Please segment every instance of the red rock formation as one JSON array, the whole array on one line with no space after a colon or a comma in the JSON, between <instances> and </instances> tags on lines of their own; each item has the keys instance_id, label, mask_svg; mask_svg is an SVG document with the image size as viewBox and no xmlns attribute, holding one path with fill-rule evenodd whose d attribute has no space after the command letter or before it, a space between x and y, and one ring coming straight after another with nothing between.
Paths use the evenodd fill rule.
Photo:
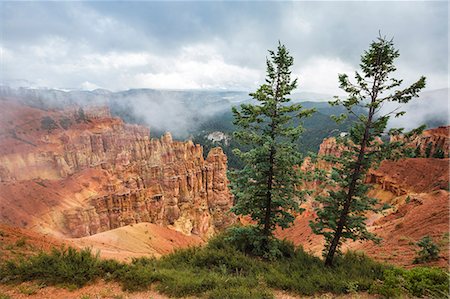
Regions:
<instances>
[{"instance_id":1,"label":"red rock formation","mask_svg":"<svg viewBox=\"0 0 450 299\"><path fill-rule=\"evenodd\" d=\"M438 151L441 151L441 155L447 158L449 157L450 139L450 126L443 126L427 130L426 130L420 135L416 137L412 140L409 143L411 147L415 148L422 157L435 157L438 155ZM401 136L396 136L391 139L393 141L402 140L405 138Z\"/></svg>"},{"instance_id":2,"label":"red rock formation","mask_svg":"<svg viewBox=\"0 0 450 299\"><path fill-rule=\"evenodd\" d=\"M368 183L380 185L381 189L388 191L398 196L413 192L430 192L436 190L448 190L449 159L421 158L410 158L397 161L383 161L379 168L370 170L367 179Z\"/></svg>"},{"instance_id":3,"label":"red rock formation","mask_svg":"<svg viewBox=\"0 0 450 299\"><path fill-rule=\"evenodd\" d=\"M337 144L336 139L337 138L331 137L323 140L323 141L320 145L318 154L321 155L326 155L339 156L342 151L343 147L341 144Z\"/></svg>"},{"instance_id":4,"label":"red rock formation","mask_svg":"<svg viewBox=\"0 0 450 299\"><path fill-rule=\"evenodd\" d=\"M369 242L348 242L344 244L343 249L363 250L369 255L379 260L410 267L416 254L417 247L413 245L426 235L432 236L434 241L441 246L441 252L440 259L431 265L447 267L449 259L448 244L449 218L449 159L421 158L409 158L396 161L383 161L377 169L370 170L367 176L367 182L374 186L368 195L379 199L381 203L390 204L392 208L381 214L369 213L367 223L369 231L374 232L383 239L380 245ZM308 251L320 255L324 242L321 236L314 235L307 222L317 217L313 211L313 201L307 201L302 207L306 209L303 214L297 217L293 226L287 229L277 231L277 236L293 241L297 245L301 245ZM321 154L329 154L340 155L334 139L326 139L320 148ZM326 169L330 166L323 161L314 164L307 160L302 166L302 170L312 170L316 168ZM427 137L423 140L442 142L442 134L440 138L431 139ZM316 186L313 190L318 191L319 185L308 184L309 188ZM424 133L426 137L432 135L428 132ZM438 132L443 132L440 127Z\"/></svg>"},{"instance_id":5,"label":"red rock formation","mask_svg":"<svg viewBox=\"0 0 450 299\"><path fill-rule=\"evenodd\" d=\"M8 198L0 196L0 221L16 224L39 225L41 230L49 229L67 236L78 237L90 235L134 223L149 222L172 227L187 234L193 233L206 237L233 221L227 213L232 203L226 176L226 157L220 148L213 149L205 160L201 145L194 145L191 141L183 142L173 141L169 133L159 139L150 139L148 127L125 124L119 119L111 117L107 109L98 107L82 110L74 108L63 111L46 111L22 106L10 101L3 101L8 119L3 123L0 138L0 193L9 194ZM26 216L16 204L34 204L39 208L36 215ZM35 193L25 186L33 186L37 182L44 182L45 188ZM55 198L52 202L36 203L43 193ZM67 184L74 188L68 191Z\"/></svg>"}]
</instances>

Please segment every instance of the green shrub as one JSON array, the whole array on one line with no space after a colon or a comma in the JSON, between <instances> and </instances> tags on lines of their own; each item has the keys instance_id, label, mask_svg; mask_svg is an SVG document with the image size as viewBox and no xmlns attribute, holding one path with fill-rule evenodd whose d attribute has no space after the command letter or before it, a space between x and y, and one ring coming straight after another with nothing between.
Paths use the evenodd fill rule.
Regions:
<instances>
[{"instance_id":1,"label":"green shrub","mask_svg":"<svg viewBox=\"0 0 450 299\"><path fill-rule=\"evenodd\" d=\"M270 299L274 298L273 294L266 288L260 288L241 286L231 288L217 288L207 293L207 298L214 299L218 298L225 299L240 299L244 298L249 299Z\"/></svg>"},{"instance_id":2,"label":"green shrub","mask_svg":"<svg viewBox=\"0 0 450 299\"><path fill-rule=\"evenodd\" d=\"M147 267L137 264L125 267L125 269L119 272L121 273L115 277L121 282L124 290L133 291L142 291L148 289L151 283L155 282L157 280L157 276L155 271L149 267Z\"/></svg>"},{"instance_id":3,"label":"green shrub","mask_svg":"<svg viewBox=\"0 0 450 299\"><path fill-rule=\"evenodd\" d=\"M430 236L424 236L420 241L415 244L420 247L420 251L416 252L418 256L414 259L413 263L421 263L435 260L439 259L439 254L440 250L438 246L434 243Z\"/></svg>"},{"instance_id":4,"label":"green shrub","mask_svg":"<svg viewBox=\"0 0 450 299\"><path fill-rule=\"evenodd\" d=\"M274 237L269 238L268 240L263 236L256 226L236 226L228 229L228 230L224 238L232 246L236 249L244 253L269 259L274 260L278 258L291 257L294 255L295 248L291 241L281 240ZM264 242L268 242L269 252L265 250Z\"/></svg>"},{"instance_id":5,"label":"green shrub","mask_svg":"<svg viewBox=\"0 0 450 299\"><path fill-rule=\"evenodd\" d=\"M50 117L48 116L46 116L41 119L41 128L50 132L51 131L58 128L58 126L56 122Z\"/></svg>"},{"instance_id":6,"label":"green shrub","mask_svg":"<svg viewBox=\"0 0 450 299\"><path fill-rule=\"evenodd\" d=\"M22 294L30 296L31 295L37 294L37 293L40 288L40 287L33 285L29 286L21 285L18 287L18 291Z\"/></svg>"},{"instance_id":7,"label":"green shrub","mask_svg":"<svg viewBox=\"0 0 450 299\"><path fill-rule=\"evenodd\" d=\"M66 130L72 125L72 122L69 117L63 116L64 117L60 118L59 122L60 126Z\"/></svg>"},{"instance_id":8,"label":"green shrub","mask_svg":"<svg viewBox=\"0 0 450 299\"><path fill-rule=\"evenodd\" d=\"M337 257L332 268L324 266L323 260L304 251L301 247L289 254L284 254L276 260L269 260L247 254L235 248L236 244L227 241L228 233L212 239L207 246L179 250L160 259L148 258L133 259L129 265L112 260L101 260L88 249L78 251L72 248L55 249L48 253L41 253L26 260L7 261L0 269L0 281L18 282L35 280L46 284L77 288L100 277L104 279L118 281L126 291L142 291L154 284L159 291L173 297L197 296L209 298L273 298L271 289L284 290L298 294L311 296L320 293L344 294L369 290L387 297L394 297L403 295L441 297L448 295L448 275L442 270L430 268L418 268L411 270L403 270L387 266L374 261L362 254L353 252ZM287 244L288 249L280 249L280 252L290 253L292 244L280 242L279 244Z\"/></svg>"},{"instance_id":9,"label":"green shrub","mask_svg":"<svg viewBox=\"0 0 450 299\"><path fill-rule=\"evenodd\" d=\"M160 282L157 287L158 290L170 296L183 297L202 294L217 287L219 283L217 274L213 272L193 272L184 270L170 269L163 269L159 271L157 280Z\"/></svg>"},{"instance_id":10,"label":"green shrub","mask_svg":"<svg viewBox=\"0 0 450 299\"><path fill-rule=\"evenodd\" d=\"M54 285L57 284L73 284L80 287L100 276L101 272L98 266L99 260L98 255L93 255L90 249L77 250L69 247L70 248L53 249L50 254L42 252L35 256L33 256L26 260L22 259L16 262L12 261L8 261L2 268L0 279L20 281L28 281L35 280Z\"/></svg>"},{"instance_id":11,"label":"green shrub","mask_svg":"<svg viewBox=\"0 0 450 299\"><path fill-rule=\"evenodd\" d=\"M383 279L372 285L370 292L380 294L388 298L397 297L408 294L417 297L448 298L449 294L449 274L442 270L443 269L423 267L418 267L410 270L406 270L398 268L385 270Z\"/></svg>"},{"instance_id":12,"label":"green shrub","mask_svg":"<svg viewBox=\"0 0 450 299\"><path fill-rule=\"evenodd\" d=\"M18 239L15 244L17 247L24 247L26 244L26 240L23 236L22 238Z\"/></svg>"},{"instance_id":13,"label":"green shrub","mask_svg":"<svg viewBox=\"0 0 450 299\"><path fill-rule=\"evenodd\" d=\"M109 260L103 260L99 261L98 268L99 266L99 271L101 272L103 277L108 280L116 278L123 274L123 272L127 269L126 265L115 260L107 259Z\"/></svg>"}]
</instances>

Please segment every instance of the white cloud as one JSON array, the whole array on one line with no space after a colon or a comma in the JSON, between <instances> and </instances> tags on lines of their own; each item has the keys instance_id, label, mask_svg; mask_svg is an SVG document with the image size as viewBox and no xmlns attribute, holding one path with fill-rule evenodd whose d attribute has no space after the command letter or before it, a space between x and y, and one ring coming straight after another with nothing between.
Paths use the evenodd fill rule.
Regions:
<instances>
[{"instance_id":1,"label":"white cloud","mask_svg":"<svg viewBox=\"0 0 450 299\"><path fill-rule=\"evenodd\" d=\"M88 81L86 81L84 82L80 85L80 88L84 90L88 90L92 91L93 90L98 89L101 87L97 85Z\"/></svg>"},{"instance_id":2,"label":"white cloud","mask_svg":"<svg viewBox=\"0 0 450 299\"><path fill-rule=\"evenodd\" d=\"M379 29L395 36L402 54L399 63L399 77L409 82L423 73L428 79L428 88L441 88L447 86L447 58L446 54L447 32L441 25L445 16L439 10L443 5L420 3L412 5L392 4L381 20L378 13L385 7L374 3L310 3L304 2L286 3L253 3L245 5L196 3L184 8L184 12L173 11L174 5L148 3L105 5L98 3L35 3L7 4L1 14L5 40L1 41L1 81L28 80L42 86L66 88L75 87L90 88L95 85L114 90L144 87L178 89L243 89L251 91L264 82L266 49L275 49L278 38L285 43L295 58L294 73L299 74L299 91L312 91L322 93L339 94L337 73L348 73L351 78L358 67L358 57ZM139 10L148 9L149 16ZM367 20L367 26L359 26Z\"/></svg>"},{"instance_id":3,"label":"white cloud","mask_svg":"<svg viewBox=\"0 0 450 299\"><path fill-rule=\"evenodd\" d=\"M241 90L256 86L255 82L262 82L263 73L257 70L246 67L228 63L215 47L203 44L193 44L183 47L177 55L169 56L147 52L112 52L100 53L60 38L47 37L41 44L28 48L22 47L15 51L2 47L2 53L7 53L3 62L7 74L16 78L26 78L28 74L32 73L40 85L48 83L48 87L94 89L99 86L112 90L135 88L188 89L233 89Z\"/></svg>"},{"instance_id":4,"label":"white cloud","mask_svg":"<svg viewBox=\"0 0 450 299\"><path fill-rule=\"evenodd\" d=\"M356 68L336 57L314 57L304 63L303 66L299 66L293 74L299 77L299 91L312 91L330 94L342 94L342 91L338 87L338 73L347 73L351 78Z\"/></svg>"},{"instance_id":5,"label":"white cloud","mask_svg":"<svg viewBox=\"0 0 450 299\"><path fill-rule=\"evenodd\" d=\"M162 57L152 56L149 62L155 62L151 67L155 70L151 72L144 72L129 75L127 84L133 87L137 87L144 86L153 88L170 89L247 89L250 85L252 88L261 76L260 71L242 66L234 65L226 62L222 56L213 47L202 45L192 45L183 48L180 54L174 57Z\"/></svg>"}]
</instances>

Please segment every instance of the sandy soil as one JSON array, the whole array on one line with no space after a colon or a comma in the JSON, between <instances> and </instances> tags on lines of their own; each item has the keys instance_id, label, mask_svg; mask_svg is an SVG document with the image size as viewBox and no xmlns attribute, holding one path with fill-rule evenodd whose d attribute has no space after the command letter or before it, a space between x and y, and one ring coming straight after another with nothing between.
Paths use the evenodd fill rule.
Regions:
<instances>
[{"instance_id":1,"label":"sandy soil","mask_svg":"<svg viewBox=\"0 0 450 299\"><path fill-rule=\"evenodd\" d=\"M122 261L131 261L132 258L146 256L160 257L162 255L172 252L176 249L199 245L205 243L201 238L195 235L187 236L177 231L164 227L149 223L140 223L119 228L87 237L76 239L68 239L71 243L80 248L87 247L91 247L95 251L99 251L102 258L111 258Z\"/></svg>"},{"instance_id":2,"label":"sandy soil","mask_svg":"<svg viewBox=\"0 0 450 299\"><path fill-rule=\"evenodd\" d=\"M5 294L15 299L43 299L41 298L50 299L112 299L147 299L151 298L156 299L165 299L170 297L160 294L153 290L142 292L137 292L131 293L122 291L119 284L110 282L98 281L97 283L89 285L79 289L71 290L51 286L43 287L33 283L25 283L18 285L8 285L0 284L0 295Z\"/></svg>"},{"instance_id":3,"label":"sandy soil","mask_svg":"<svg viewBox=\"0 0 450 299\"><path fill-rule=\"evenodd\" d=\"M49 299L132 299L166 299L171 298L153 290L149 290L144 292L135 292L131 293L122 291L119 284L110 282L98 281L98 282L76 290L68 290L63 288L53 287L43 287L33 283L23 283L19 285L4 285L0 284L0 295L7 295L15 299L40 299L44 298ZM321 294L313 296L297 296L281 291L274 291L274 295L276 299L289 299L312 298L330 299L333 298L339 299L343 298L356 299L371 299L380 297L364 293L359 293L342 295L326 294ZM187 297L193 299L199 297Z\"/></svg>"}]
</instances>

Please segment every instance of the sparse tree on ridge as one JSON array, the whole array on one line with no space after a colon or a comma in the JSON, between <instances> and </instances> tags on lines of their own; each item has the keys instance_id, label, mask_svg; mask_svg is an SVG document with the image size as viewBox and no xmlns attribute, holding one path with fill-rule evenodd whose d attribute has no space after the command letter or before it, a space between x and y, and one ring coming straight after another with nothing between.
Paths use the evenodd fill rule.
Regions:
<instances>
[{"instance_id":1,"label":"sparse tree on ridge","mask_svg":"<svg viewBox=\"0 0 450 299\"><path fill-rule=\"evenodd\" d=\"M377 240L376 236L367 230L365 222L365 214L369 211L380 211L377 200L367 196L368 186L364 181L368 169L376 165L384 159L393 157L398 159L403 153L403 142L381 142L380 138L385 131L390 116L398 117L406 113L400 110L400 104L406 104L413 98L418 96L419 91L425 87L425 77L421 77L418 81L406 88L399 89L403 81L390 77L395 70L394 61L399 56L399 52L394 47L393 40L388 40L380 36L377 40L372 42L369 49L362 54L360 66L363 73L355 72L356 83L351 83L346 74L339 74L340 87L349 95L344 99L337 97L329 104L334 105L341 105L346 108L349 114L353 114L358 118L347 137L338 138L338 142L343 143L345 148L339 157L332 156L324 157L334 165L326 182L332 188L327 195L315 197L320 204L316 209L317 218L310 223L314 232L324 236L326 241L324 252L326 257L325 264L331 267L334 258L344 240L348 239L357 240ZM383 105L388 102L395 102L399 104L398 108L387 113L382 113ZM353 110L358 107L362 107L367 110L367 114L358 115ZM419 132L414 130L405 135L408 137ZM346 116L335 117L336 122L343 120ZM401 134L401 130L390 130L390 133Z\"/></svg>"},{"instance_id":2,"label":"sparse tree on ridge","mask_svg":"<svg viewBox=\"0 0 450 299\"><path fill-rule=\"evenodd\" d=\"M256 224L253 228L255 240L252 241L255 254L270 256L270 245L273 240L273 230L278 226L286 229L294 220L294 213L300 211L299 205L303 192L296 188L300 181L299 173L295 166L300 164L301 158L295 142L303 131L302 125L294 126L294 119L299 119L310 116L314 111L313 109L302 110L301 104L291 104L288 95L297 87L297 79L291 80L291 73L290 68L293 64L293 60L285 46L280 43L276 51L269 51L270 55L266 62L267 66L266 83L261 85L256 92L250 94L259 104L242 104L239 109L233 106L234 122L238 129L233 136L242 144L247 145L249 151L234 150L235 154L245 163L244 169L233 172L231 179L231 189L236 199L236 203L232 210L237 215L249 215Z\"/></svg>"}]
</instances>

